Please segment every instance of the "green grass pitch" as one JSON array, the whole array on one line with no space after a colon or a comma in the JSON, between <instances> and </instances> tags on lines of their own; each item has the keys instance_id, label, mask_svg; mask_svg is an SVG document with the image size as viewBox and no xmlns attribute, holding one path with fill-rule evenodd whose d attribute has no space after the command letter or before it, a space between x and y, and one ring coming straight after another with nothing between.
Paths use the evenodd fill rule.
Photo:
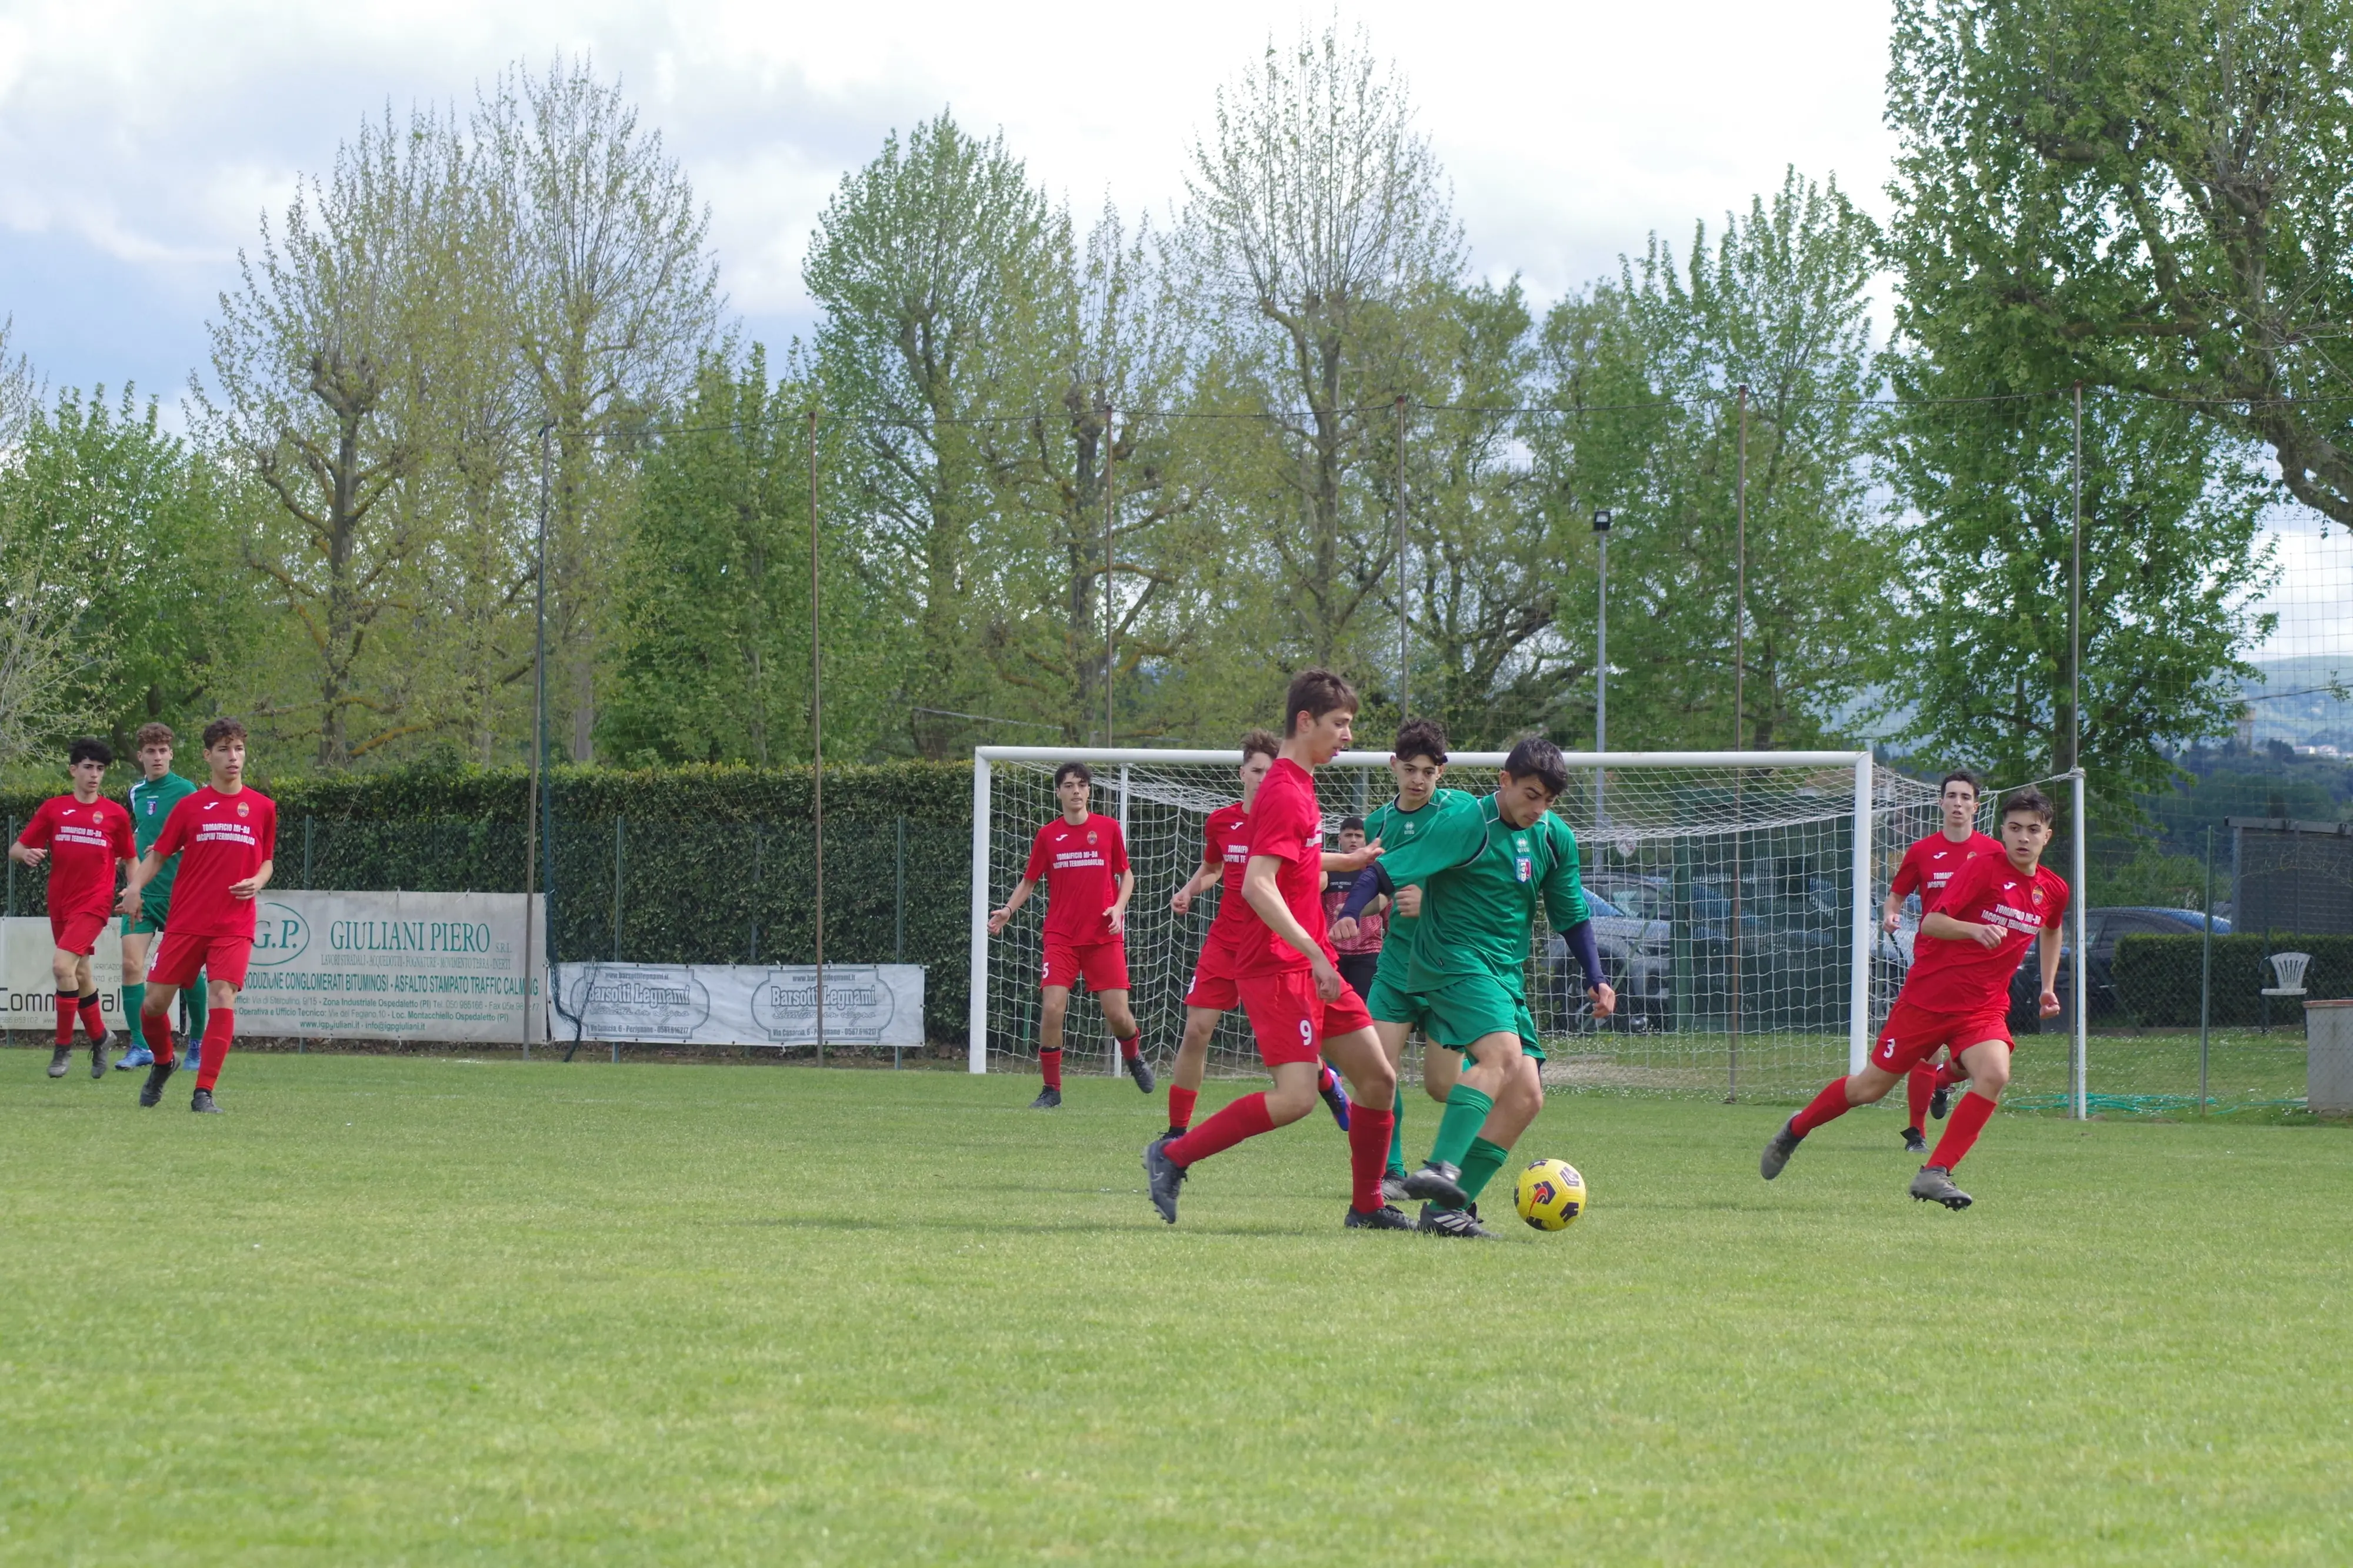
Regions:
<instances>
[{"instance_id":1,"label":"green grass pitch","mask_svg":"<svg viewBox=\"0 0 2353 1568\"><path fill-rule=\"evenodd\" d=\"M1816 1135L1773 1186L1756 1177L1757 1148L1787 1109L1581 1095L1557 1098L1523 1152L1571 1158L1592 1183L1593 1211L1569 1232L1476 1245L1340 1230L1345 1144L1322 1114L1200 1168L1174 1231L1148 1210L1137 1156L1163 1110L1122 1081L1079 1079L1058 1115L1024 1111L1034 1085L1019 1077L250 1055L231 1060L219 1119L133 1107L134 1074L45 1079L46 1051L0 1052L0 1562L34 1563L1297 1563L2342 1562L2353 1555L2352 1143L2341 1127L1997 1120L1962 1173L1979 1205L1959 1215L1910 1202L1894 1110L1863 1111ZM1426 1147L1435 1108L1409 1089L1409 1148Z\"/></svg>"}]
</instances>

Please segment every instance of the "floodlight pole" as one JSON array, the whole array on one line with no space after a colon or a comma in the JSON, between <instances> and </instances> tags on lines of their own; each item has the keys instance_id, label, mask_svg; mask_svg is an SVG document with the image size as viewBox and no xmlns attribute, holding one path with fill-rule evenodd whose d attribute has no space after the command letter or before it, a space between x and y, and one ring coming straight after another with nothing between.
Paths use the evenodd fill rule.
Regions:
<instances>
[{"instance_id":1,"label":"floodlight pole","mask_svg":"<svg viewBox=\"0 0 2353 1568\"><path fill-rule=\"evenodd\" d=\"M543 421L539 430L540 461L539 503L536 522L535 560L534 700L530 777L531 800L526 822L526 884L523 920L525 933L522 981L522 1058L531 1059L531 1000L536 986L537 932L532 906L538 894L539 824L542 808L543 765L546 730L545 590L551 480L549 442L553 421Z\"/></svg>"},{"instance_id":2,"label":"floodlight pole","mask_svg":"<svg viewBox=\"0 0 2353 1568\"><path fill-rule=\"evenodd\" d=\"M809 505L808 513L811 570L811 712L813 773L815 941L815 1016L818 1064L825 1066L825 914L823 854L823 795L822 711L818 455L818 412L813 406L807 414Z\"/></svg>"},{"instance_id":3,"label":"floodlight pole","mask_svg":"<svg viewBox=\"0 0 2353 1568\"><path fill-rule=\"evenodd\" d=\"M1115 628L1113 593L1115 510L1113 489L1115 453L1113 431L1114 407L1108 400L1102 407L1103 436L1104 559L1105 563L1103 591L1105 626L1105 654L1104 684L1105 717L1104 744L1107 748L1113 745Z\"/></svg>"},{"instance_id":4,"label":"floodlight pole","mask_svg":"<svg viewBox=\"0 0 2353 1568\"><path fill-rule=\"evenodd\" d=\"M1744 690L1746 585L1746 518L1749 388L1745 383L1738 385L1738 435L1736 507L1736 570L1734 747L1736 752L1745 745ZM1740 816L1742 773L1736 768L1734 774L1735 811L1732 837L1730 967L1726 1103L1736 1100L1738 1052L1742 1005L1742 912Z\"/></svg>"},{"instance_id":5,"label":"floodlight pole","mask_svg":"<svg viewBox=\"0 0 2353 1568\"><path fill-rule=\"evenodd\" d=\"M2073 843L2072 923L2074 929L2071 984L2071 1051L2074 1072L2072 1111L2077 1121L2087 1117L2088 1066L2088 1020L2083 1016L2088 989L2085 984L2087 910L2086 825L2087 792L2081 755L2083 555L2083 384L2079 379L2073 388L2073 530L2070 620L2070 731L2068 739L2068 763L2073 777Z\"/></svg>"},{"instance_id":6,"label":"floodlight pole","mask_svg":"<svg viewBox=\"0 0 2353 1568\"><path fill-rule=\"evenodd\" d=\"M1607 752L1607 625L1608 546L1613 514L1609 509L1596 509L1592 524L1598 544L1598 591L1595 752ZM1606 824L1606 781L1604 772L1597 767L1595 784L1595 821L1597 828Z\"/></svg>"},{"instance_id":7,"label":"floodlight pole","mask_svg":"<svg viewBox=\"0 0 2353 1568\"><path fill-rule=\"evenodd\" d=\"M1408 399L1401 394L1395 398L1397 460L1396 491L1394 499L1396 540L1395 549L1398 581L1398 709L1400 721L1409 713L1409 650L1407 508L1406 504Z\"/></svg>"}]
</instances>

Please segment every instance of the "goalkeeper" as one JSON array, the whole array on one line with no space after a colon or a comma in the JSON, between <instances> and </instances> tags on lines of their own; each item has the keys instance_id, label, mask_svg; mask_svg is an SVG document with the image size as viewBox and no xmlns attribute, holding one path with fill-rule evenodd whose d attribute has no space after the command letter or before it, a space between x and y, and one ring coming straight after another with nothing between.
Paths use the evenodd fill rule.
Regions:
<instances>
[{"instance_id":1,"label":"goalkeeper","mask_svg":"<svg viewBox=\"0 0 2353 1568\"><path fill-rule=\"evenodd\" d=\"M1426 1171L1461 1186L1466 1200L1459 1209L1426 1203L1419 1228L1469 1238L1491 1235L1479 1224L1474 1200L1541 1109L1544 1051L1525 997L1525 973L1538 902L1580 961L1598 1019L1613 1011L1616 994L1604 977L1581 888L1575 835L1550 809L1567 784L1566 760L1554 743L1533 736L1517 742L1504 765L1493 795L1449 799L1409 843L1385 852L1358 879L1342 912L1355 914L1379 893L1420 884L1424 892L1404 984L1421 1003L1423 1026L1430 1039L1470 1058L1451 1091Z\"/></svg>"}]
</instances>

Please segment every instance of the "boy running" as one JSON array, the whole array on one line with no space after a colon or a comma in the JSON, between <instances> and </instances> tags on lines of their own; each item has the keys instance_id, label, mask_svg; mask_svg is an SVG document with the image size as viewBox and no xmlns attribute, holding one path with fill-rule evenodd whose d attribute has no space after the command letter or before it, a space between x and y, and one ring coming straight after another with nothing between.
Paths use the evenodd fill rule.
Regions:
<instances>
[{"instance_id":1,"label":"boy running","mask_svg":"<svg viewBox=\"0 0 2353 1568\"><path fill-rule=\"evenodd\" d=\"M1248 860L1249 809L1260 784L1279 754L1281 742L1268 731L1254 728L1241 738L1240 801L1212 813L1205 824L1204 857L1199 868L1172 896L1169 908L1180 917L1189 913L1194 899L1211 886L1223 886L1220 900L1205 939L1186 999L1187 1016L1168 1089L1168 1132L1179 1137L1188 1131L1205 1071L1208 1048L1219 1018L1238 1005L1233 963L1238 941L1256 919L1240 889ZM1349 1127L1349 1101L1329 1066L1319 1068L1319 1093L1343 1132Z\"/></svg>"},{"instance_id":2,"label":"boy running","mask_svg":"<svg viewBox=\"0 0 2353 1568\"><path fill-rule=\"evenodd\" d=\"M71 1056L74 1024L78 1016L90 1041L91 1078L103 1078L108 1038L90 961L114 900L116 864L132 857L131 817L126 808L99 795L113 752L101 740L81 739L69 747L70 793L44 801L9 850L10 858L29 867L49 862L47 900L53 941L52 971L56 987L56 1034L48 1077L64 1077Z\"/></svg>"},{"instance_id":3,"label":"boy running","mask_svg":"<svg viewBox=\"0 0 2353 1568\"><path fill-rule=\"evenodd\" d=\"M138 1102L145 1108L159 1104L164 1086L174 1071L169 1014L175 994L205 974L211 994L190 1110L218 1114L213 1093L233 1038L237 995L246 978L255 931L256 900L274 871L275 803L244 784L246 729L235 720L218 719L206 725L201 738L211 783L184 798L172 810L160 835L134 865L119 906L124 915L141 909L145 888L175 855L183 857L166 910L165 930L150 971L139 1023L153 1058Z\"/></svg>"},{"instance_id":4,"label":"boy running","mask_svg":"<svg viewBox=\"0 0 2353 1568\"><path fill-rule=\"evenodd\" d=\"M1566 760L1553 742L1531 736L1516 743L1501 770L1494 795L1447 803L1408 846L1387 849L1372 868L1377 884L1390 889L1419 882L1425 889L1404 984L1431 1040L1471 1059L1451 1087L1429 1162L1408 1184L1459 1184L1461 1195L1426 1204L1419 1228L1451 1237L1486 1237L1472 1205L1541 1109L1543 1049L1525 994L1525 977L1538 904L1580 961L1598 1019L1613 1011L1616 994L1605 979L1582 890L1575 835L1551 808L1568 781ZM1361 877L1349 904L1369 901L1368 889Z\"/></svg>"},{"instance_id":5,"label":"boy running","mask_svg":"<svg viewBox=\"0 0 2353 1568\"><path fill-rule=\"evenodd\" d=\"M1151 1093L1155 1077L1140 1052L1139 1029L1129 1008L1129 987L1124 941L1125 913L1135 884L1118 822L1091 811L1092 773L1083 763L1068 762L1057 768L1053 785L1063 814L1038 830L1022 879L1004 905L988 915L987 929L995 936L1030 898L1039 881L1051 881L1043 933L1044 964L1039 1052L1043 1088L1029 1108L1043 1110L1060 1106L1063 1028L1072 985L1083 977L1120 1048L1127 1071L1144 1093Z\"/></svg>"},{"instance_id":6,"label":"boy running","mask_svg":"<svg viewBox=\"0 0 2353 1568\"><path fill-rule=\"evenodd\" d=\"M2014 792L2002 801L2000 826L2004 854L1969 860L1945 886L1937 909L1923 916L1915 960L1876 1047L1862 1071L1833 1081L1772 1137L1760 1161L1760 1174L1776 1179L1805 1136L1857 1105L1874 1103L1914 1065L1944 1046L1954 1050L1969 1083L1932 1156L1909 1186L1912 1196L1958 1210L1973 1201L1952 1180L1952 1171L1973 1145L2008 1083L2012 1044L2007 1023L2010 984L2030 944L2040 940L2041 1016L2054 1016L2061 1009L2054 987L2070 888L2038 860L2051 836L2054 807L2041 792L2031 787Z\"/></svg>"},{"instance_id":7,"label":"boy running","mask_svg":"<svg viewBox=\"0 0 2353 1568\"><path fill-rule=\"evenodd\" d=\"M1242 894L1258 919L1243 930L1235 957L1236 989L1275 1088L1237 1099L1188 1133L1155 1138L1143 1153L1151 1199L1166 1223L1176 1223L1178 1192L1191 1166L1241 1142L1306 1116L1316 1103L1319 1056L1329 1058L1347 1078L1356 1100L1349 1127L1351 1200L1344 1223L1350 1228L1410 1229L1411 1222L1383 1200L1381 1176L1389 1134L1394 1077L1361 1005L1342 981L1323 929L1322 882L1326 865L1314 772L1350 744L1357 697L1345 680L1327 669L1309 668L1293 677L1285 698L1285 729L1279 753L1251 801ZM1451 1183L1439 1183L1424 1196L1450 1195ZM1356 870L1343 861L1331 869Z\"/></svg>"},{"instance_id":8,"label":"boy running","mask_svg":"<svg viewBox=\"0 0 2353 1568\"><path fill-rule=\"evenodd\" d=\"M135 756L142 773L128 792L137 854L142 855L155 843L177 803L196 792L196 784L171 770L175 735L167 724L149 722L137 731ZM137 1019L142 1012L151 942L163 931L177 858L168 860L143 889L138 912L121 916L122 1005L126 1020ZM196 1067L195 1042L201 1039L206 1019L202 979L183 993L182 1003L187 1017L186 1046L180 1067ZM139 1037L139 1025L128 1024L132 1047L116 1064L117 1071L153 1065L152 1051Z\"/></svg>"},{"instance_id":9,"label":"boy running","mask_svg":"<svg viewBox=\"0 0 2353 1568\"><path fill-rule=\"evenodd\" d=\"M1891 934L1898 929L1904 900L1917 891L1923 917L1938 907L1946 886L1965 863L1980 856L2003 854L2000 842L1974 829L1979 788L1973 773L1958 771L1946 774L1939 786L1944 822L1942 829L1909 846L1893 879L1883 910L1882 930ZM1960 1080L1948 1062L1942 1069L1926 1060L1913 1066L1906 1079L1908 1121L1902 1137L1907 1152L1926 1154L1924 1110L1941 1121L1947 1112L1951 1085Z\"/></svg>"}]
</instances>

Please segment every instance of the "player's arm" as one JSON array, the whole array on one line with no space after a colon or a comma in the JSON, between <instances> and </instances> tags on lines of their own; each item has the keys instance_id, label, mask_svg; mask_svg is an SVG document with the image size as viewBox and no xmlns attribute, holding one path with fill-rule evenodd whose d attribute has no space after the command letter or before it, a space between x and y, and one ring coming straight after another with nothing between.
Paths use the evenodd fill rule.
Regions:
<instances>
[{"instance_id":1,"label":"player's arm","mask_svg":"<svg viewBox=\"0 0 2353 1568\"><path fill-rule=\"evenodd\" d=\"M1218 882L1222 871L1221 861L1214 846L1205 846L1203 860L1193 875L1176 889L1170 901L1170 908L1179 915L1187 913L1194 898Z\"/></svg>"},{"instance_id":2,"label":"player's arm","mask_svg":"<svg viewBox=\"0 0 2353 1568\"><path fill-rule=\"evenodd\" d=\"M1898 929L1904 902L1922 881L1911 854L1907 852L1892 881L1882 912L1882 930L1891 934Z\"/></svg>"},{"instance_id":3,"label":"player's arm","mask_svg":"<svg viewBox=\"0 0 2353 1568\"><path fill-rule=\"evenodd\" d=\"M2045 926L2038 937L2041 981L2040 1015L2044 1017L2056 1016L2063 1009L2055 990L2055 986L2063 940L2063 928Z\"/></svg>"},{"instance_id":4,"label":"player's arm","mask_svg":"<svg viewBox=\"0 0 2353 1568\"><path fill-rule=\"evenodd\" d=\"M1923 935L1947 941L1973 942L1988 949L1998 947L2002 940L2000 930L1990 925L1959 921L1938 910L1925 915L1919 930Z\"/></svg>"},{"instance_id":5,"label":"player's arm","mask_svg":"<svg viewBox=\"0 0 2353 1568\"><path fill-rule=\"evenodd\" d=\"M1583 971L1596 1019L1607 1018L1614 1011L1616 993L1606 978L1578 870L1578 853L1573 834L1564 827L1554 830L1559 846L1555 861L1540 889L1549 922L1562 934Z\"/></svg>"},{"instance_id":6,"label":"player's arm","mask_svg":"<svg viewBox=\"0 0 2353 1568\"><path fill-rule=\"evenodd\" d=\"M1133 896L1135 880L1132 868L1120 872L1118 889L1112 906L1107 911L1109 934L1116 936L1124 934L1126 911Z\"/></svg>"},{"instance_id":7,"label":"player's arm","mask_svg":"<svg viewBox=\"0 0 2353 1568\"><path fill-rule=\"evenodd\" d=\"M117 913L135 917L140 911L141 892L144 886L160 873L164 859L157 847L152 847L145 854L132 862L117 907Z\"/></svg>"},{"instance_id":8,"label":"player's arm","mask_svg":"<svg viewBox=\"0 0 2353 1568\"><path fill-rule=\"evenodd\" d=\"M47 846L53 837L53 829L45 812L35 816L16 840L11 843L8 853L10 858L25 865L37 867L48 855Z\"/></svg>"},{"instance_id":9,"label":"player's arm","mask_svg":"<svg viewBox=\"0 0 2353 1568\"><path fill-rule=\"evenodd\" d=\"M254 899L269 883L274 871L274 859L265 859L252 876L229 884L227 890L231 897L243 900Z\"/></svg>"},{"instance_id":10,"label":"player's arm","mask_svg":"<svg viewBox=\"0 0 2353 1568\"><path fill-rule=\"evenodd\" d=\"M1339 999L1342 981L1335 966L1289 909L1277 882L1282 859L1272 855L1253 855L1247 864L1242 887L1243 898L1278 937L1308 959L1319 996L1326 1003Z\"/></svg>"},{"instance_id":11,"label":"player's arm","mask_svg":"<svg viewBox=\"0 0 2353 1568\"><path fill-rule=\"evenodd\" d=\"M1322 869L1328 875L1333 874L1352 876L1383 853L1378 839L1371 839L1356 850L1345 852L1326 851L1322 854Z\"/></svg>"},{"instance_id":12,"label":"player's arm","mask_svg":"<svg viewBox=\"0 0 2353 1568\"><path fill-rule=\"evenodd\" d=\"M988 932L993 935L1000 933L1012 916L1030 900L1036 886L1036 879L1025 876L1017 886L1004 905L991 912L987 922Z\"/></svg>"}]
</instances>

